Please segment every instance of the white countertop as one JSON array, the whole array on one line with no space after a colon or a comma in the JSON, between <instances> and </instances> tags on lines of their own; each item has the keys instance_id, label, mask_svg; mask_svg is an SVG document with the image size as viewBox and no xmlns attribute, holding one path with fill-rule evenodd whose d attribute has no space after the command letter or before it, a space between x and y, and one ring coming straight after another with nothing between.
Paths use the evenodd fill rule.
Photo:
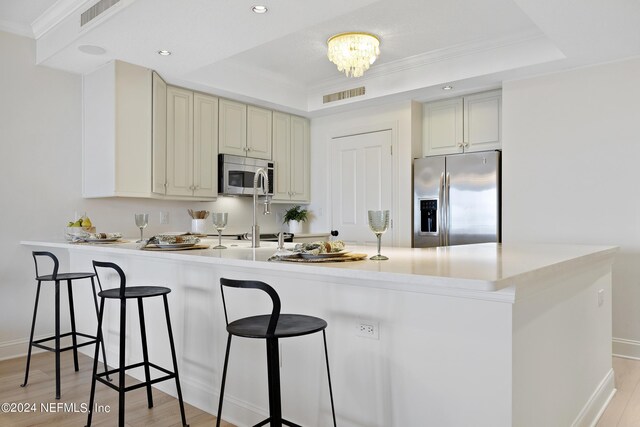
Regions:
<instances>
[{"instance_id":1,"label":"white countertop","mask_svg":"<svg viewBox=\"0 0 640 427\"><path fill-rule=\"evenodd\" d=\"M73 244L61 241L22 241L22 245L56 248L64 248L77 251L91 251L179 260L190 262L264 269L342 278L368 282L368 286L385 287L382 282L393 283L396 290L424 291L428 288L440 288L457 289L484 293L498 291L520 281L531 279L533 275L559 274L565 271L590 265L599 261L611 261L617 247L535 244L499 244L491 243L422 249L383 247L382 253L390 258L386 261L374 261L368 260L349 262L321 263L267 262L276 249L276 243L262 242L260 248L252 249L249 242L233 240L222 241L229 249L217 250L212 249L177 251L139 251L136 243L112 244ZM347 246L351 252L366 253L370 256L375 254L375 247ZM202 243L213 245L217 244L217 239L204 239Z\"/></svg>"}]
</instances>

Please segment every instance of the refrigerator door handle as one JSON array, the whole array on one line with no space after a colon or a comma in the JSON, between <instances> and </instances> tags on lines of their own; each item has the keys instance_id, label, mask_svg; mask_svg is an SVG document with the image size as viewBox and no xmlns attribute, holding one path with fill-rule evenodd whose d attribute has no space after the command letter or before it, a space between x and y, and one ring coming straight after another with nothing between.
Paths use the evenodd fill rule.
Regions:
<instances>
[{"instance_id":1,"label":"refrigerator door handle","mask_svg":"<svg viewBox=\"0 0 640 427\"><path fill-rule=\"evenodd\" d=\"M444 172L442 172L440 176L439 182L438 201L439 206L438 211L438 246L444 246L444 235L445 231L444 220L444 203L445 205L444 198L445 189L444 176Z\"/></svg>"},{"instance_id":2,"label":"refrigerator door handle","mask_svg":"<svg viewBox=\"0 0 640 427\"><path fill-rule=\"evenodd\" d=\"M446 217L445 221L446 225L445 233L445 246L449 246L450 242L449 241L450 219L451 218L450 199L450 175L447 171L445 181L446 192L445 190L446 204Z\"/></svg>"}]
</instances>

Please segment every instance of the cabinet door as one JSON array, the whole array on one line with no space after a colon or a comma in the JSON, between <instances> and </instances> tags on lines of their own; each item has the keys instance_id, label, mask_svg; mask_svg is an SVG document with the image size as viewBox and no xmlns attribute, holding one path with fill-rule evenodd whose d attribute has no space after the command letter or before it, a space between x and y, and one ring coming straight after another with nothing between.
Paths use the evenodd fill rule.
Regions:
<instances>
[{"instance_id":1,"label":"cabinet door","mask_svg":"<svg viewBox=\"0 0 640 427\"><path fill-rule=\"evenodd\" d=\"M291 200L302 202L306 202L310 201L310 152L309 129L309 120L299 117L291 116L291 150L290 162L291 178L290 182L291 194Z\"/></svg>"},{"instance_id":2,"label":"cabinet door","mask_svg":"<svg viewBox=\"0 0 640 427\"><path fill-rule=\"evenodd\" d=\"M462 98L455 98L423 105L423 156L459 153L463 151L463 102Z\"/></svg>"},{"instance_id":3,"label":"cabinet door","mask_svg":"<svg viewBox=\"0 0 640 427\"><path fill-rule=\"evenodd\" d=\"M218 98L196 93L194 96L194 128L193 151L194 177L194 196L203 197L217 197L218 169L218 164L217 160L218 150Z\"/></svg>"},{"instance_id":4,"label":"cabinet door","mask_svg":"<svg viewBox=\"0 0 640 427\"><path fill-rule=\"evenodd\" d=\"M287 114L278 112L273 112L273 151L274 173L274 194L273 199L276 200L290 201L290 160L291 156L290 152L291 140L291 116Z\"/></svg>"},{"instance_id":5,"label":"cabinet door","mask_svg":"<svg viewBox=\"0 0 640 427\"><path fill-rule=\"evenodd\" d=\"M169 86L167 92L167 195L192 196L193 180L193 92Z\"/></svg>"},{"instance_id":6,"label":"cabinet door","mask_svg":"<svg viewBox=\"0 0 640 427\"><path fill-rule=\"evenodd\" d=\"M464 97L464 134L465 152L492 150L501 148L501 91L493 91Z\"/></svg>"},{"instance_id":7,"label":"cabinet door","mask_svg":"<svg viewBox=\"0 0 640 427\"><path fill-rule=\"evenodd\" d=\"M244 104L225 99L219 99L219 153L241 156L246 156L247 126L247 106Z\"/></svg>"},{"instance_id":8,"label":"cabinet door","mask_svg":"<svg viewBox=\"0 0 640 427\"><path fill-rule=\"evenodd\" d=\"M153 103L152 108L152 192L159 194L165 194L166 190L166 155L167 147L166 143L167 129L167 85L157 73L153 72L152 77L153 81L152 100Z\"/></svg>"},{"instance_id":9,"label":"cabinet door","mask_svg":"<svg viewBox=\"0 0 640 427\"><path fill-rule=\"evenodd\" d=\"M272 111L252 106L247 106L247 156L262 159L271 160L272 153Z\"/></svg>"}]
</instances>

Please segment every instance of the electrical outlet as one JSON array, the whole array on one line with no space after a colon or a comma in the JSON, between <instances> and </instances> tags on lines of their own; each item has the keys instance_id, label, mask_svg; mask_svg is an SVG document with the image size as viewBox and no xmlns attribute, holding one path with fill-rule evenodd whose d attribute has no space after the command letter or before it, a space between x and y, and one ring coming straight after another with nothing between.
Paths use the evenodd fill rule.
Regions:
<instances>
[{"instance_id":1,"label":"electrical outlet","mask_svg":"<svg viewBox=\"0 0 640 427\"><path fill-rule=\"evenodd\" d=\"M163 211L161 211L160 214L160 224L169 224L169 212Z\"/></svg>"},{"instance_id":2,"label":"electrical outlet","mask_svg":"<svg viewBox=\"0 0 640 427\"><path fill-rule=\"evenodd\" d=\"M370 321L362 321L357 324L357 336L362 337L378 340L379 338L379 326L378 322Z\"/></svg>"}]
</instances>

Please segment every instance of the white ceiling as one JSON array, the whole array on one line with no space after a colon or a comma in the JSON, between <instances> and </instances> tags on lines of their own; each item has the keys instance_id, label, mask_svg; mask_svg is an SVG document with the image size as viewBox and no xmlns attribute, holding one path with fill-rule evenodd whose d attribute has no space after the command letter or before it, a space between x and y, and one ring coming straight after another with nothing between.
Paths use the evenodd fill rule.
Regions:
<instances>
[{"instance_id":1,"label":"white ceiling","mask_svg":"<svg viewBox=\"0 0 640 427\"><path fill-rule=\"evenodd\" d=\"M640 55L640 0L324 0L320 2L296 0L122 0L83 28L79 24L79 15L97 0L1 0L0 5L0 29L32 37L37 40L37 64L86 74L114 58L156 69L168 82L306 115L316 115L396 99L431 99L499 86L503 80ZM367 31L381 37L381 56L362 79L347 79L326 58L326 41L329 36L343 31ZM368 89L364 97L323 105L321 95L363 85ZM107 50L103 55L90 55L77 50L80 45L97 45ZM256 15L249 9L256 3L268 5L268 14ZM166 58L156 55L159 49L169 49L174 53ZM454 85L454 90L444 94L440 88L446 84Z\"/></svg>"}]
</instances>

